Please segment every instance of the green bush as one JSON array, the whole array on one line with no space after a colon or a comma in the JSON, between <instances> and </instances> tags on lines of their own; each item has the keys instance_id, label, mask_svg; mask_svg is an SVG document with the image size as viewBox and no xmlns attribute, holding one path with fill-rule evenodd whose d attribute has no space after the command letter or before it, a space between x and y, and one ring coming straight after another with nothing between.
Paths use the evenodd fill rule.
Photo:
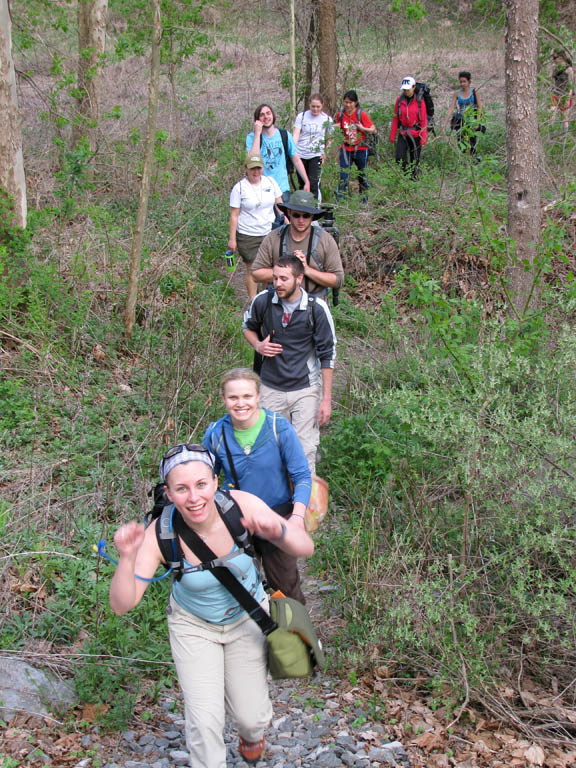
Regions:
<instances>
[{"instance_id":1,"label":"green bush","mask_svg":"<svg viewBox=\"0 0 576 768\"><path fill-rule=\"evenodd\" d=\"M517 328L480 322L475 309L451 304L433 292L423 301L425 324L417 351L381 366L368 385L360 380L353 397L354 415L336 416L326 443L321 473L329 478L335 504L344 518L322 536L317 563L343 586L339 599L348 617L346 649L351 639L377 649L373 657L402 667L403 675L423 672L450 685L456 697L465 685L478 700L502 677L513 680L523 671L545 683L553 673L566 685L576 657L571 639L576 629L573 581L576 574L576 537L572 520L576 494L572 455L576 434L576 402L573 396L573 373L576 362L576 343L569 327L559 335L553 348L543 343L542 327L528 346L518 343Z\"/></svg>"}]
</instances>

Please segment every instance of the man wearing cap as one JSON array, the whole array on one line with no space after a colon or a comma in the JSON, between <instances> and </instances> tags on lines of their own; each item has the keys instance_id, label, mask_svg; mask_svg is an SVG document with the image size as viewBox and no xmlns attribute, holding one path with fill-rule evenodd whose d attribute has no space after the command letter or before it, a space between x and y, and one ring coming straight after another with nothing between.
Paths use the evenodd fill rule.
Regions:
<instances>
[{"instance_id":1,"label":"man wearing cap","mask_svg":"<svg viewBox=\"0 0 576 768\"><path fill-rule=\"evenodd\" d=\"M398 134L396 149L396 162L402 164L403 171L407 170L408 166L412 166L412 178L417 179L421 149L427 142L427 113L424 99L418 99L415 93L416 89L416 83L414 77L408 76L403 79L401 85L401 94L396 101L390 136L390 140L393 144Z\"/></svg>"},{"instance_id":2,"label":"man wearing cap","mask_svg":"<svg viewBox=\"0 0 576 768\"><path fill-rule=\"evenodd\" d=\"M264 238L270 231L276 216L275 203L282 203L282 194L275 180L269 177L263 176L263 159L258 153L249 153L245 160L246 175L233 187L230 196L230 212L228 249L239 254L246 265L245 283L250 301L254 298L258 289L257 282L253 280L250 268Z\"/></svg>"},{"instance_id":3,"label":"man wearing cap","mask_svg":"<svg viewBox=\"0 0 576 768\"><path fill-rule=\"evenodd\" d=\"M325 215L326 211L317 207L317 201L311 193L304 190L299 190L293 193L289 201L278 205L279 209L289 217L289 223L271 231L262 242L252 266L252 275L254 280L261 283L272 283L273 267L281 255L293 255L302 262L304 269L303 288L311 295L325 298L330 288L340 288L344 279L344 272L338 246L332 236L317 224L313 223Z\"/></svg>"},{"instance_id":4,"label":"man wearing cap","mask_svg":"<svg viewBox=\"0 0 576 768\"><path fill-rule=\"evenodd\" d=\"M311 473L315 474L316 452L319 441L319 427L328 422L331 415L331 397L333 372L336 356L336 340L333 321L328 306L322 299L309 295L303 287L304 269L302 260L294 255L280 257L273 267L274 292L265 290L258 294L244 315L243 330L245 338L262 358L261 372L261 402L264 407L281 414L291 422L298 436L309 464Z\"/></svg>"}]
</instances>

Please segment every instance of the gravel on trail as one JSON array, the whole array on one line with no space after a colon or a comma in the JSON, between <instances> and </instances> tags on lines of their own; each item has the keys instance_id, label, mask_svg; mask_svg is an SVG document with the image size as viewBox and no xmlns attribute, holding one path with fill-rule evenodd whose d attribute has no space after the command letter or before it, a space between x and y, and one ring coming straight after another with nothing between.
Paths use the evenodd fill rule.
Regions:
<instances>
[{"instance_id":1,"label":"gravel on trail","mask_svg":"<svg viewBox=\"0 0 576 768\"><path fill-rule=\"evenodd\" d=\"M334 683L331 679L319 679L312 689L310 682L279 681L271 683L271 693L274 703L274 717L266 733L266 747L264 758L256 764L257 768L306 768L311 767L338 768L343 765L352 768L374 768L378 766L401 766L408 768L410 764L403 745L397 741L387 741L382 725L363 722L361 726L355 723L363 720L363 710L351 707L344 713L332 690ZM156 722L149 732L142 734L130 729L122 734L118 744L118 754L108 756L103 768L172 768L189 766L184 737L184 721L181 713L173 711L176 701L167 699L162 702L161 722ZM227 747L227 767L232 768L247 765L237 751L238 738L228 724L225 736Z\"/></svg>"},{"instance_id":2,"label":"gravel on trail","mask_svg":"<svg viewBox=\"0 0 576 768\"><path fill-rule=\"evenodd\" d=\"M328 674L318 674L314 679L270 681L270 694L273 705L273 719L265 734L266 747L263 759L256 764L256 768L375 768L379 766L395 766L409 768L410 761L402 743L388 739L384 723L371 723L361 702L348 701L342 698L343 683L338 677ZM176 691L172 696L163 700L157 710L157 716L143 728L126 730L117 741L117 749L106 754L99 753L103 768L187 768L190 762L185 742L182 702ZM306 595L308 609L329 655L329 633L323 596L332 589L306 576L306 567L303 562L303 588ZM238 753L238 734L228 721L224 732L227 749L227 768L239 768L247 765ZM82 761L72 768L91 768L90 762L83 766ZM91 737L86 735L86 748Z\"/></svg>"}]
</instances>

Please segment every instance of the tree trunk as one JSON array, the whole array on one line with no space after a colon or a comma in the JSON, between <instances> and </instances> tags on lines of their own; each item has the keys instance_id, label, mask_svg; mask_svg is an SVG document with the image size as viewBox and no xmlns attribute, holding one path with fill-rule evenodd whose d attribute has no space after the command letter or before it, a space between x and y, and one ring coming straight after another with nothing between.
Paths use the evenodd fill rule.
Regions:
<instances>
[{"instance_id":1,"label":"tree trunk","mask_svg":"<svg viewBox=\"0 0 576 768\"><path fill-rule=\"evenodd\" d=\"M148 206L149 194L153 164L160 72L160 49L162 32L160 0L152 0L153 24L151 62L145 147L138 210L132 245L127 299L124 316L125 337L128 341L131 337L135 320L140 264Z\"/></svg>"},{"instance_id":2,"label":"tree trunk","mask_svg":"<svg viewBox=\"0 0 576 768\"><path fill-rule=\"evenodd\" d=\"M99 118L100 66L105 50L107 12L108 8L108 0L78 0L77 14L78 30L78 63L77 86L78 90L77 103L77 113L72 132L72 146L76 145L81 138L87 137L92 151L96 148L96 134Z\"/></svg>"},{"instance_id":3,"label":"tree trunk","mask_svg":"<svg viewBox=\"0 0 576 768\"><path fill-rule=\"evenodd\" d=\"M307 35L305 43L305 70L304 93L304 108L305 110L309 102L312 91L313 81L313 56L316 45L316 24L317 4L318 0L311 0L310 7L310 17Z\"/></svg>"},{"instance_id":4,"label":"tree trunk","mask_svg":"<svg viewBox=\"0 0 576 768\"><path fill-rule=\"evenodd\" d=\"M0 185L13 199L14 224L24 228L27 220L27 201L22 146L21 126L14 65L12 57L11 20L8 0L0 0Z\"/></svg>"},{"instance_id":5,"label":"tree trunk","mask_svg":"<svg viewBox=\"0 0 576 768\"><path fill-rule=\"evenodd\" d=\"M541 221L539 180L540 174L540 152L537 107L537 64L539 0L506 0L506 23L505 58L508 190L508 219L507 232L514 250L509 272L510 303L512 311L521 318L532 302L538 299L536 261Z\"/></svg>"},{"instance_id":6,"label":"tree trunk","mask_svg":"<svg viewBox=\"0 0 576 768\"><path fill-rule=\"evenodd\" d=\"M320 92L324 100L324 107L326 112L333 114L337 108L337 93L336 89L337 69L336 9L335 0L318 0L318 53L320 73Z\"/></svg>"},{"instance_id":7,"label":"tree trunk","mask_svg":"<svg viewBox=\"0 0 576 768\"><path fill-rule=\"evenodd\" d=\"M295 0L290 0L290 104L291 122L293 122L296 115L296 34L295 11Z\"/></svg>"}]
</instances>

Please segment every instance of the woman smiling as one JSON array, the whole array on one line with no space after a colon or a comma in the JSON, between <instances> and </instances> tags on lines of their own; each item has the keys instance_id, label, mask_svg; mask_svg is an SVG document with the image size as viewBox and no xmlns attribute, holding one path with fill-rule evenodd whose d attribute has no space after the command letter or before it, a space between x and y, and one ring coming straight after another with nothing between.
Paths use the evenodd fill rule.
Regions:
<instances>
[{"instance_id":1,"label":"woman smiling","mask_svg":"<svg viewBox=\"0 0 576 768\"><path fill-rule=\"evenodd\" d=\"M244 548L240 548L231 534L216 503L217 478L214 472L214 457L201 445L180 444L168 451L160 463L159 471L167 497L173 506L171 513L183 559L182 578L174 582L168 608L168 624L171 648L185 703L186 739L192 768L222 768L227 764L223 732L226 712L231 715L240 733L239 752L247 762L256 762L264 752L264 731L273 715L267 685L266 647L264 634L223 584L208 570L202 569L201 562L187 542L195 533L216 557L227 562L238 580L265 609L268 602L254 560ZM110 586L110 604L114 614L123 615L139 603L163 557L158 543L156 524L148 527L134 521L120 527L113 539L121 557ZM291 556L313 554L313 542L302 528L289 520L285 521L253 494L235 490L230 494L241 510L241 524L251 533L271 541Z\"/></svg>"},{"instance_id":2,"label":"woman smiling","mask_svg":"<svg viewBox=\"0 0 576 768\"><path fill-rule=\"evenodd\" d=\"M215 472L224 471L224 488L241 489L257 495L284 518L288 518L304 530L304 517L311 490L311 476L307 460L294 429L287 419L260 406L260 379L252 370L238 367L225 374L221 384L222 396L227 415L210 425L202 442L215 456ZM256 540L256 548L260 555L269 585L304 603L305 599L301 589L296 559L267 542Z\"/></svg>"}]
</instances>

